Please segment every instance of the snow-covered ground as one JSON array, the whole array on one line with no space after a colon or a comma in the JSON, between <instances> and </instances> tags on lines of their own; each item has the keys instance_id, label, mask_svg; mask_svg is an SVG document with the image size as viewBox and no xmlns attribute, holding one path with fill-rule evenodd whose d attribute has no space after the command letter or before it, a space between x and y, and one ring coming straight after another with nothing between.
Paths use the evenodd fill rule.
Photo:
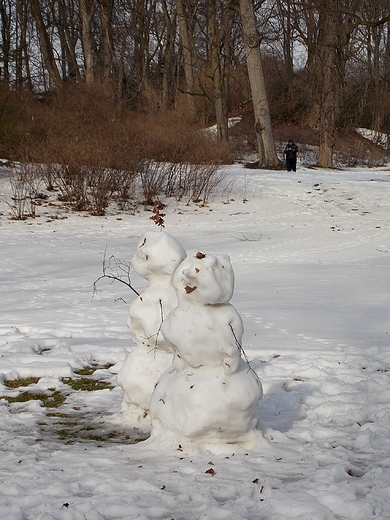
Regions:
<instances>
[{"instance_id":1,"label":"snow-covered ground","mask_svg":"<svg viewBox=\"0 0 390 520\"><path fill-rule=\"evenodd\" d=\"M174 448L155 443L138 443L137 432L124 430L116 421L123 397L115 378L132 344L125 320L134 295L124 284L101 281L93 297L93 282L102 274L103 252L129 262L141 234L154 226L147 211L98 217L67 213L45 202L38 210L39 218L22 221L9 220L5 201L0 202L0 313L0 396L15 397L24 392L54 396L66 394L66 402L54 409L37 400L13 403L0 399L0 518L6 520L220 519L309 520L359 520L390 519L390 169L354 169L329 171L299 168L297 173L247 170L238 165L225 168L230 183L205 207L170 201L166 211L166 228L189 252L229 253L237 277L232 302L244 320L243 347L263 385L264 396L258 409L264 439L255 450L246 451L231 445L222 454L203 453L184 443ZM98 368L92 376L102 386L96 391L74 390L64 381L78 377L74 371L95 364ZM4 385L8 381L32 376L41 378L28 387L14 389ZM0 192L7 192L8 170L0 170ZM138 291L144 290L146 281L133 274L132 283ZM114 388L103 388L106 381Z\"/></svg>"}]
</instances>

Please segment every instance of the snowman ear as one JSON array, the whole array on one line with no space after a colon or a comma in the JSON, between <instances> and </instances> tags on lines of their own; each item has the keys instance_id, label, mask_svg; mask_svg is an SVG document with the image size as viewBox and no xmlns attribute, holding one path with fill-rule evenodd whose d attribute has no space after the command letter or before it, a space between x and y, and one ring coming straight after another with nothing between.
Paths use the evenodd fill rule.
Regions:
<instances>
[{"instance_id":1,"label":"snowman ear","mask_svg":"<svg viewBox=\"0 0 390 520\"><path fill-rule=\"evenodd\" d=\"M231 265L230 258L228 255L224 254L225 255L220 255L219 260L219 265L224 269L232 269Z\"/></svg>"}]
</instances>

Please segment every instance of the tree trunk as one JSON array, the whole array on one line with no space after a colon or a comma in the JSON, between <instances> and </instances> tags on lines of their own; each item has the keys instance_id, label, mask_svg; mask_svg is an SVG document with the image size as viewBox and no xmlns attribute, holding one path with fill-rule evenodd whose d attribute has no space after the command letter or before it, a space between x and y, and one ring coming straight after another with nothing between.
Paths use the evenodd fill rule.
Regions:
<instances>
[{"instance_id":1,"label":"tree trunk","mask_svg":"<svg viewBox=\"0 0 390 520\"><path fill-rule=\"evenodd\" d=\"M169 109L171 97L170 86L172 78L172 66L174 49L175 31L175 26L171 19L166 0L162 0L162 5L166 29L166 39L164 53L164 63L162 75L162 105L165 110Z\"/></svg>"},{"instance_id":2,"label":"tree trunk","mask_svg":"<svg viewBox=\"0 0 390 520\"><path fill-rule=\"evenodd\" d=\"M58 17L57 22L58 32L61 44L61 50L63 58L63 79L75 78L80 81L80 72L76 54L76 47L78 42L79 34L78 24L72 15L73 11L65 0L58 0Z\"/></svg>"},{"instance_id":3,"label":"tree trunk","mask_svg":"<svg viewBox=\"0 0 390 520\"><path fill-rule=\"evenodd\" d=\"M294 66L293 45L294 37L292 8L292 0L278 0L277 3L278 14L280 18L282 26L282 35L281 33L283 51L284 65L287 83L287 87L290 89L292 81L294 77Z\"/></svg>"},{"instance_id":4,"label":"tree trunk","mask_svg":"<svg viewBox=\"0 0 390 520\"><path fill-rule=\"evenodd\" d=\"M214 104L217 129L217 137L219 142L226 144L228 143L228 122L227 105L225 100L225 96L223 80L223 67L220 49L220 37L216 19L216 6L214 2L211 1L209 13L209 30L211 41L211 74L213 83L214 97Z\"/></svg>"},{"instance_id":5,"label":"tree trunk","mask_svg":"<svg viewBox=\"0 0 390 520\"><path fill-rule=\"evenodd\" d=\"M33 18L34 18L36 23L39 37L41 50L45 66L50 78L58 89L62 88L63 84L61 76L57 67L53 48L51 44L50 38L43 20L42 11L39 0L29 0L31 6Z\"/></svg>"},{"instance_id":6,"label":"tree trunk","mask_svg":"<svg viewBox=\"0 0 390 520\"><path fill-rule=\"evenodd\" d=\"M187 105L190 117L193 121L197 119L197 113L193 96L194 78L192 62L192 57L189 31L185 11L183 5L183 0L176 0L176 7L178 19L183 60L184 75L185 77Z\"/></svg>"},{"instance_id":7,"label":"tree trunk","mask_svg":"<svg viewBox=\"0 0 390 520\"><path fill-rule=\"evenodd\" d=\"M93 45L91 24L96 2L96 0L80 0L79 4L81 23L81 33L84 62L84 75L86 83L92 83L94 80L94 66Z\"/></svg>"},{"instance_id":8,"label":"tree trunk","mask_svg":"<svg viewBox=\"0 0 390 520\"><path fill-rule=\"evenodd\" d=\"M10 60L11 38L11 21L10 16L9 5L6 4L5 0L0 0L0 12L1 28L2 46L1 44L3 66L2 75L1 79L7 87L9 86L10 76L9 66Z\"/></svg>"},{"instance_id":9,"label":"tree trunk","mask_svg":"<svg viewBox=\"0 0 390 520\"><path fill-rule=\"evenodd\" d=\"M262 65L261 58L259 37L256 26L256 19L254 9L253 0L240 0L240 13L242 24L247 65L252 96L253 107L255 119L255 129L257 137L259 161L259 168L280 168L281 162L277 156L273 134L270 114Z\"/></svg>"},{"instance_id":10,"label":"tree trunk","mask_svg":"<svg viewBox=\"0 0 390 520\"><path fill-rule=\"evenodd\" d=\"M372 63L370 68L372 89L373 89L372 98L372 117L371 128L379 132L382 131L383 124L385 120L386 114L388 90L389 72L390 46L389 41L389 23L384 26L375 26L369 29L369 33L371 37L372 57ZM380 18L380 12L376 15ZM385 39L387 34L387 42Z\"/></svg>"},{"instance_id":11,"label":"tree trunk","mask_svg":"<svg viewBox=\"0 0 390 520\"><path fill-rule=\"evenodd\" d=\"M30 67L30 55L28 51L28 44L27 39L29 14L26 3L22 0L17 0L16 5L16 37L19 44L15 50L15 79L17 88L28 88L31 92L33 89Z\"/></svg>"},{"instance_id":12,"label":"tree trunk","mask_svg":"<svg viewBox=\"0 0 390 520\"><path fill-rule=\"evenodd\" d=\"M341 102L342 76L342 52L341 47L345 42L342 41L344 35L342 25L342 16L340 6L340 0L324 0L320 12L320 18L324 16L324 23L320 25L319 42L319 54L320 58L319 63L321 67L317 69L318 88L320 93L320 144L319 151L318 166L328 168L333 168L333 154L337 133L337 125L340 113Z\"/></svg>"},{"instance_id":13,"label":"tree trunk","mask_svg":"<svg viewBox=\"0 0 390 520\"><path fill-rule=\"evenodd\" d=\"M100 0L100 15L101 23L100 38L99 67L100 76L104 83L108 84L111 74L113 62L112 28L113 8L113 0Z\"/></svg>"}]
</instances>

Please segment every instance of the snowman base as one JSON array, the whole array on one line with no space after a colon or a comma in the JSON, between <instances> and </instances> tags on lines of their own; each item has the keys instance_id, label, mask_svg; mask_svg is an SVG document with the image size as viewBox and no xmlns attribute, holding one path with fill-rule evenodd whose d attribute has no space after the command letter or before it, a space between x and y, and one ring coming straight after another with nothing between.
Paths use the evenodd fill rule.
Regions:
<instances>
[{"instance_id":1,"label":"snowman base","mask_svg":"<svg viewBox=\"0 0 390 520\"><path fill-rule=\"evenodd\" d=\"M117 377L118 383L123 388L123 399L120 414L123 423L127 426L141 428L145 431L150 431L150 397L154 389L156 382L159 377L172 363L172 353L156 349L148 349L144 347L135 347L129 353Z\"/></svg>"},{"instance_id":2,"label":"snowman base","mask_svg":"<svg viewBox=\"0 0 390 520\"><path fill-rule=\"evenodd\" d=\"M262 394L261 384L256 375L249 367L247 363L241 359L238 368L234 373L227 375L222 368L208 367L191 368L179 372L173 366L163 374L157 384L152 396L151 407L152 439L161 436L178 439L181 443L187 441L200 445L237 444L249 448L258 443L260 432L256 430L257 422L256 409Z\"/></svg>"}]
</instances>

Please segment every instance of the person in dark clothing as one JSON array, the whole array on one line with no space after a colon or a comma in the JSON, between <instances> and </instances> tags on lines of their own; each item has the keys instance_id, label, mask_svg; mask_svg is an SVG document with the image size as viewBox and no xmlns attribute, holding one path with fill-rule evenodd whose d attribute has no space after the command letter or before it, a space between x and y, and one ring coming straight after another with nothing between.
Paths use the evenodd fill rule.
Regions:
<instances>
[{"instance_id":1,"label":"person in dark clothing","mask_svg":"<svg viewBox=\"0 0 390 520\"><path fill-rule=\"evenodd\" d=\"M284 151L285 156L286 160L286 165L287 171L292 171L296 172L297 154L298 150L298 146L290 139L288 142Z\"/></svg>"}]
</instances>

